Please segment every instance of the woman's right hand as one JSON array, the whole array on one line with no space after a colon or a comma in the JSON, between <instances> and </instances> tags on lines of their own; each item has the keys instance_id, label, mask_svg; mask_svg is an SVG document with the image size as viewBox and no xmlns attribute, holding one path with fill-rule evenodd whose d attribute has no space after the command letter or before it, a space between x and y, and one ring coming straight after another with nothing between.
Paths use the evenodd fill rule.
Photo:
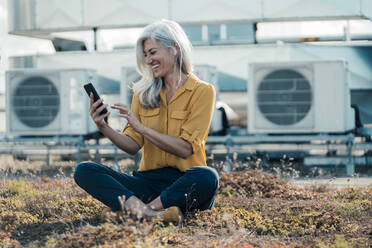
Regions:
<instances>
[{"instance_id":1,"label":"woman's right hand","mask_svg":"<svg viewBox=\"0 0 372 248\"><path fill-rule=\"evenodd\" d=\"M97 126L98 128L99 129L103 127L108 124L104 121L104 118L109 116L110 114L110 112L104 113L106 114L100 115L100 114L103 109L107 107L107 104L103 104L101 107L97 108L103 101L103 99L102 98L94 102L93 93L91 93L90 96L90 107L89 111L90 115Z\"/></svg>"}]
</instances>

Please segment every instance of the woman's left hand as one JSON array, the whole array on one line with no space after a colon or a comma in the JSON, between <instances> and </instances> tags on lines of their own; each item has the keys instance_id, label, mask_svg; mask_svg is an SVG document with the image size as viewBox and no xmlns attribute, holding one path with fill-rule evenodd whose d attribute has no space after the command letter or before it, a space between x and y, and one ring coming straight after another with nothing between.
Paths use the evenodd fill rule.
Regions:
<instances>
[{"instance_id":1,"label":"woman's left hand","mask_svg":"<svg viewBox=\"0 0 372 248\"><path fill-rule=\"evenodd\" d=\"M126 104L117 103L111 106L112 110L113 109L119 110L119 116L125 118L134 130L142 134L144 126L143 125L137 118Z\"/></svg>"}]
</instances>

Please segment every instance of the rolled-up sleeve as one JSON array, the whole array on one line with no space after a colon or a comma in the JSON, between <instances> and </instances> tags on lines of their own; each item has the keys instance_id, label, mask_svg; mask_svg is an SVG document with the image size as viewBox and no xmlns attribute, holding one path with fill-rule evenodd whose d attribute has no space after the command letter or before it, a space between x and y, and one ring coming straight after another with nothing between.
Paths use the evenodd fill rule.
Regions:
<instances>
[{"instance_id":1,"label":"rolled-up sleeve","mask_svg":"<svg viewBox=\"0 0 372 248\"><path fill-rule=\"evenodd\" d=\"M192 145L193 153L195 153L200 149L208 134L209 129L213 113L214 108L215 96L216 94L215 89L212 85L208 84L203 87L195 96L195 101L193 98L192 103L193 103L190 109L190 112L187 119L184 123L181 128L181 133L180 137L187 141Z\"/></svg>"},{"instance_id":2,"label":"rolled-up sleeve","mask_svg":"<svg viewBox=\"0 0 372 248\"><path fill-rule=\"evenodd\" d=\"M142 147L144 143L144 140L143 135L142 135L134 130L128 122L122 133L128 136L134 140L140 147ZM137 95L135 94L134 93L132 100L131 111L134 113L138 120L140 120L139 113L139 100Z\"/></svg>"}]
</instances>

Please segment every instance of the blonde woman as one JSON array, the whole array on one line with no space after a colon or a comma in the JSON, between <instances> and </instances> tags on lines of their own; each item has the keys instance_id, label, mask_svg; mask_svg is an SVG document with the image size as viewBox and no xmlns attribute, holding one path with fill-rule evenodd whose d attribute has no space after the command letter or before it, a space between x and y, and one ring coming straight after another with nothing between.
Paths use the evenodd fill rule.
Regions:
<instances>
[{"instance_id":1,"label":"blonde woman","mask_svg":"<svg viewBox=\"0 0 372 248\"><path fill-rule=\"evenodd\" d=\"M217 172L213 169L206 166L205 144L214 108L215 90L211 84L201 81L192 72L191 52L192 48L188 39L180 25L173 21L164 20L147 25L139 38L136 45L137 69L142 76L141 80L133 85L134 94L131 109L120 102L110 107L118 111L120 116L128 121L123 133L119 133L112 129L103 119L110 114L98 115L107 105L97 108L103 99L93 103L93 96L90 97L90 114L101 133L111 140L117 147L130 154L135 154L142 148L142 157L139 168L130 175L115 171L103 165L91 162L85 162L78 164L74 176L76 183L94 197L108 206L114 211L121 211L122 204L125 210L135 217L148 219L159 217L166 221L181 222L185 211L210 209L213 205L215 196L219 181Z\"/></svg>"}]
</instances>

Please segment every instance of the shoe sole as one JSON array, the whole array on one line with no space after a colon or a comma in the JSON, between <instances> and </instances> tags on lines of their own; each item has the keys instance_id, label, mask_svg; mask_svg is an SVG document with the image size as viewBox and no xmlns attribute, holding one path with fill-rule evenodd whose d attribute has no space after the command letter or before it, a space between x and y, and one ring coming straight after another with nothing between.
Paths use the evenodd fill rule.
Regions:
<instances>
[{"instance_id":1,"label":"shoe sole","mask_svg":"<svg viewBox=\"0 0 372 248\"><path fill-rule=\"evenodd\" d=\"M180 208L176 206L172 206L165 210L162 217L163 221L167 222L171 222L177 224L178 226L178 224L183 222L184 218L183 214Z\"/></svg>"}]
</instances>

